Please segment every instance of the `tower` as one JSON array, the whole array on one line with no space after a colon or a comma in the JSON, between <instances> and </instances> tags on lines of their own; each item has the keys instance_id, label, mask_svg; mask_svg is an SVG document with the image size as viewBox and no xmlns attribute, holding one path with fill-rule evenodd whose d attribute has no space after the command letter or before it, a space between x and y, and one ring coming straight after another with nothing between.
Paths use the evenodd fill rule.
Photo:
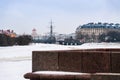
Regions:
<instances>
[{"instance_id":1,"label":"tower","mask_svg":"<svg viewBox=\"0 0 120 80\"><path fill-rule=\"evenodd\" d=\"M53 30L52 19L50 23L51 24L50 27L50 37L53 37Z\"/></svg>"},{"instance_id":2,"label":"tower","mask_svg":"<svg viewBox=\"0 0 120 80\"><path fill-rule=\"evenodd\" d=\"M32 36L34 40L37 36L37 33L35 27L32 31Z\"/></svg>"},{"instance_id":3,"label":"tower","mask_svg":"<svg viewBox=\"0 0 120 80\"><path fill-rule=\"evenodd\" d=\"M48 39L48 43L55 43L56 41L55 35L54 37L53 35L53 27L52 23L53 23L51 19L50 26L50 37Z\"/></svg>"}]
</instances>

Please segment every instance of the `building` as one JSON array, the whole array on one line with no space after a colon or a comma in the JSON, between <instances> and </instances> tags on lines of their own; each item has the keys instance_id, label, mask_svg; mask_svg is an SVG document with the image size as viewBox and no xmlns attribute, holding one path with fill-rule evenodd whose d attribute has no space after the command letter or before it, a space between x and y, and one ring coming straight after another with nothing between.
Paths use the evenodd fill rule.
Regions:
<instances>
[{"instance_id":1,"label":"building","mask_svg":"<svg viewBox=\"0 0 120 80\"><path fill-rule=\"evenodd\" d=\"M15 32L12 30L8 30L10 29L6 30L0 30L0 34L4 34L11 37L16 37L17 36Z\"/></svg>"},{"instance_id":2,"label":"building","mask_svg":"<svg viewBox=\"0 0 120 80\"><path fill-rule=\"evenodd\" d=\"M120 24L116 23L118 24L108 23L103 23L100 22L96 23L91 23L85 24L81 26L77 27L76 31L76 35L78 39L79 38L81 42L98 42L99 40L98 41L98 36L104 33L105 34L110 31L119 31L120 33Z\"/></svg>"},{"instance_id":3,"label":"building","mask_svg":"<svg viewBox=\"0 0 120 80\"><path fill-rule=\"evenodd\" d=\"M34 27L33 29L32 32L31 36L32 34L33 39L36 39L38 35L37 36L37 31Z\"/></svg>"}]
</instances>

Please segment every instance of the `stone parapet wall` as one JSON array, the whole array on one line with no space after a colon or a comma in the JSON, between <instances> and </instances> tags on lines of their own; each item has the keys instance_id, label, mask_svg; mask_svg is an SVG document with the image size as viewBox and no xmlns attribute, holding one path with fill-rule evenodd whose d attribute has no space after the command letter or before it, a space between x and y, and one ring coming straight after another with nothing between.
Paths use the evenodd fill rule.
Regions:
<instances>
[{"instance_id":1,"label":"stone parapet wall","mask_svg":"<svg viewBox=\"0 0 120 80\"><path fill-rule=\"evenodd\" d=\"M91 49L73 50L69 50L51 51L33 51L32 56L32 71L31 73L27 73L23 76L27 79L34 80L120 80L120 49L115 49L109 48L111 49L106 48L108 49ZM41 71L39 72L46 71L57 71L59 73L62 71L66 71L65 72L61 74L51 74L52 72L45 74L47 73L36 73L36 71ZM68 75L64 74L67 72L72 72L72 75ZM76 74L74 74L74 72L79 72Z\"/></svg>"},{"instance_id":2,"label":"stone parapet wall","mask_svg":"<svg viewBox=\"0 0 120 80\"><path fill-rule=\"evenodd\" d=\"M120 73L120 49L85 49L83 50L71 50L49 51L33 51L32 58L32 69L33 73L35 71L66 71L75 72L92 73L100 72L109 73Z\"/></svg>"}]
</instances>

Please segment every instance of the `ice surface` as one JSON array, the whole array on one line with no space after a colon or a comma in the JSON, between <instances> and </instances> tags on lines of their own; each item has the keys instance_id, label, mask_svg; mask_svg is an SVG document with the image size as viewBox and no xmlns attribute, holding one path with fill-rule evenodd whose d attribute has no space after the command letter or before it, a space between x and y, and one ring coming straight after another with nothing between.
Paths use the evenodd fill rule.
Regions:
<instances>
[{"instance_id":1,"label":"ice surface","mask_svg":"<svg viewBox=\"0 0 120 80\"><path fill-rule=\"evenodd\" d=\"M32 65L31 59L32 51L37 50L37 51L42 50L62 50L69 49L68 47L60 45L46 44L31 44L33 45L25 46L14 46L4 47L0 47L0 80L25 80L23 76L25 73L30 72L32 71L31 67L32 68L31 64Z\"/></svg>"},{"instance_id":2,"label":"ice surface","mask_svg":"<svg viewBox=\"0 0 120 80\"><path fill-rule=\"evenodd\" d=\"M99 48L120 48L120 43L86 43L86 44L75 46L66 46L62 45L48 44L32 44L28 46L14 46L4 47L0 47L0 80L25 80L23 76L25 73L33 71L30 69L32 68L31 64L32 66L31 59L32 51L41 51L46 50L44 51L49 50L63 50L78 49L84 49ZM54 72L48 72L52 74L52 73L56 73ZM62 72L59 74L63 73L65 72ZM67 72L66 74L68 74Z\"/></svg>"},{"instance_id":3,"label":"ice surface","mask_svg":"<svg viewBox=\"0 0 120 80\"><path fill-rule=\"evenodd\" d=\"M0 62L0 80L25 80L23 76L25 73L30 72L31 72L31 61L30 60L28 61L21 61L7 62Z\"/></svg>"},{"instance_id":4,"label":"ice surface","mask_svg":"<svg viewBox=\"0 0 120 80\"><path fill-rule=\"evenodd\" d=\"M34 44L27 46L19 46L5 47L0 47L0 59L3 58L19 58L17 59L22 58L30 58L32 54L31 55L32 51L39 51L54 50L63 50L78 49L86 49L101 48L120 48L120 43L86 43L86 44L75 46L66 46L62 45L48 44Z\"/></svg>"},{"instance_id":5,"label":"ice surface","mask_svg":"<svg viewBox=\"0 0 120 80\"><path fill-rule=\"evenodd\" d=\"M0 59L6 58L4 59L9 58L19 58L17 59L23 58L27 58L25 57L30 58L32 54L31 55L32 51L48 50L60 50L71 49L65 46L60 45L48 44L31 44L33 45L25 46L19 46L5 47L0 47Z\"/></svg>"}]
</instances>

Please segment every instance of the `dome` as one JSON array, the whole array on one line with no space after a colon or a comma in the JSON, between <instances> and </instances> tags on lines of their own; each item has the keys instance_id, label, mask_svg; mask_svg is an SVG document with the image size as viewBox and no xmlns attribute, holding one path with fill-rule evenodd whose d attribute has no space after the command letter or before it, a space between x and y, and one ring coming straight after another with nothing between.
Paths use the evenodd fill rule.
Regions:
<instances>
[{"instance_id":1,"label":"dome","mask_svg":"<svg viewBox=\"0 0 120 80\"><path fill-rule=\"evenodd\" d=\"M36 31L35 27L32 31Z\"/></svg>"}]
</instances>

